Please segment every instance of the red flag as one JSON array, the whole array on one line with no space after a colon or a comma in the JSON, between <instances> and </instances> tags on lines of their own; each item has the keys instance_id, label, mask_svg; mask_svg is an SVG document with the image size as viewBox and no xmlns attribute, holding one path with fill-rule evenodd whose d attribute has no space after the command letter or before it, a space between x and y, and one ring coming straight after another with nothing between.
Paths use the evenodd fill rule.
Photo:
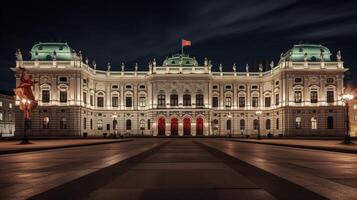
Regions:
<instances>
[{"instance_id":1,"label":"red flag","mask_svg":"<svg viewBox=\"0 0 357 200\"><path fill-rule=\"evenodd\" d=\"M182 46L191 46L191 41L182 39Z\"/></svg>"}]
</instances>

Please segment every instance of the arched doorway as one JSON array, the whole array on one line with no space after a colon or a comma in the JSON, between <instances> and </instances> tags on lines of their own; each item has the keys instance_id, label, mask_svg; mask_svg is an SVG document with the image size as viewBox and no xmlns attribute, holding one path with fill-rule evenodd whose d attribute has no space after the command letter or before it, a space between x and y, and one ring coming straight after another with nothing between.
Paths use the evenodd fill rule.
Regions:
<instances>
[{"instance_id":1,"label":"arched doorway","mask_svg":"<svg viewBox=\"0 0 357 200\"><path fill-rule=\"evenodd\" d=\"M200 117L196 119L196 134L197 136L202 135L203 135L203 118Z\"/></svg>"},{"instance_id":2,"label":"arched doorway","mask_svg":"<svg viewBox=\"0 0 357 200\"><path fill-rule=\"evenodd\" d=\"M191 123L190 118L184 118L183 123L184 121L184 135L191 135Z\"/></svg>"},{"instance_id":3,"label":"arched doorway","mask_svg":"<svg viewBox=\"0 0 357 200\"><path fill-rule=\"evenodd\" d=\"M178 135L178 119L176 118L172 118L171 121L171 135Z\"/></svg>"},{"instance_id":4,"label":"arched doorway","mask_svg":"<svg viewBox=\"0 0 357 200\"><path fill-rule=\"evenodd\" d=\"M158 135L165 135L165 119L162 117L158 119Z\"/></svg>"}]
</instances>

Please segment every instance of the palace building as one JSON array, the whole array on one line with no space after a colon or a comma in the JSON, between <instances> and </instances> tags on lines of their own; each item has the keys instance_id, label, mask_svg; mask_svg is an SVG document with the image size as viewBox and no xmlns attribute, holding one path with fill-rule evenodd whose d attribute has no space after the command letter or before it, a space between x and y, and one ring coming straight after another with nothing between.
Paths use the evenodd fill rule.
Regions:
<instances>
[{"instance_id":1,"label":"palace building","mask_svg":"<svg viewBox=\"0 0 357 200\"><path fill-rule=\"evenodd\" d=\"M140 71L136 64L133 71L127 71L123 63L120 71L112 71L109 62L106 70L98 70L95 63L91 64L78 53L71 49L67 43L38 43L31 48L31 60L23 60L21 56L17 56L16 67L12 68L15 74L17 84L20 80L20 67L25 67L37 82L33 90L39 106L31 114L31 124L28 135L89 136L100 136L104 134L122 134L164 136L200 136L249 135L266 134L281 135L343 135L345 131L345 111L341 96L344 91L344 67L340 52L333 56L329 49L320 45L305 44L295 45L288 51L280 56L280 61L275 65L271 63L271 70L265 71L259 66L259 72L251 72L248 65L243 67L245 72L238 71L234 64L230 72L224 72L221 64L218 71L213 71L211 61L205 58L201 64L194 58L180 53L167 58L160 64L154 58L148 65L146 71ZM18 109L16 113L16 128L15 135L22 135L24 126L23 115ZM20 105L17 99L16 105Z\"/></svg>"}]
</instances>

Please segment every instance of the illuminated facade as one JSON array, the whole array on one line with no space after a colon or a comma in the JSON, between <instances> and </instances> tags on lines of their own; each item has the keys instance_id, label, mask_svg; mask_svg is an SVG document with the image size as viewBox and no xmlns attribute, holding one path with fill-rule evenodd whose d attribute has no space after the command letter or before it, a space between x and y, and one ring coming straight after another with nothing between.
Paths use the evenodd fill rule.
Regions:
<instances>
[{"instance_id":1,"label":"illuminated facade","mask_svg":"<svg viewBox=\"0 0 357 200\"><path fill-rule=\"evenodd\" d=\"M34 93L39 102L39 107L32 113L30 134L47 135L98 135L116 133L125 134L163 136L175 135L179 136L222 135L256 135L260 127L262 136L270 133L276 135L336 135L344 133L344 105L340 97L344 91L343 82L345 70L340 53L333 57L328 49L320 45L296 45L282 56L276 66L272 62L270 71L249 72L249 66L238 72L237 66L233 65L231 72L223 72L221 64L218 71L212 71L211 61L205 59L200 66L196 59L185 55L176 55L166 58L160 66L154 59L149 63L147 71L139 71L136 64L133 71L126 71L123 63L120 71L112 71L109 63L105 71L96 69L95 62L90 66L87 59L83 60L80 53L76 53L65 43L39 43L31 49L31 60L23 60L20 55L13 70L19 83L19 67L22 66L29 70L37 84L34 88ZM22 134L23 125L20 111L16 123L16 134ZM255 113L262 110L261 114Z\"/></svg>"},{"instance_id":2,"label":"illuminated facade","mask_svg":"<svg viewBox=\"0 0 357 200\"><path fill-rule=\"evenodd\" d=\"M2 94L0 94L0 136L3 137L7 137L14 136L15 128L15 112L14 105L15 101L13 96Z\"/></svg>"}]
</instances>

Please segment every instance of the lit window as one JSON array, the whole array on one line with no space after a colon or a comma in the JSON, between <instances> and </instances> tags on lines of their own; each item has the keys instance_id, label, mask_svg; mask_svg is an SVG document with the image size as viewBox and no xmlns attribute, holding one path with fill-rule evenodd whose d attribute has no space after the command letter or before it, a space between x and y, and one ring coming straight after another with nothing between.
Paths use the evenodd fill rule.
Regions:
<instances>
[{"instance_id":1,"label":"lit window","mask_svg":"<svg viewBox=\"0 0 357 200\"><path fill-rule=\"evenodd\" d=\"M301 127L301 117L296 117L295 123L295 127L296 129L300 129Z\"/></svg>"},{"instance_id":2,"label":"lit window","mask_svg":"<svg viewBox=\"0 0 357 200\"><path fill-rule=\"evenodd\" d=\"M146 120L142 119L140 121L140 128L141 130L145 129L145 121Z\"/></svg>"},{"instance_id":3,"label":"lit window","mask_svg":"<svg viewBox=\"0 0 357 200\"><path fill-rule=\"evenodd\" d=\"M311 120L311 129L317 129L317 121L315 117L312 117Z\"/></svg>"},{"instance_id":4,"label":"lit window","mask_svg":"<svg viewBox=\"0 0 357 200\"><path fill-rule=\"evenodd\" d=\"M161 107L165 107L165 103L166 105L165 100L165 95L164 94L160 94L159 96L158 94L158 106Z\"/></svg>"},{"instance_id":5,"label":"lit window","mask_svg":"<svg viewBox=\"0 0 357 200\"><path fill-rule=\"evenodd\" d=\"M4 106L3 105L3 102L1 100L0 102L0 107Z\"/></svg>"},{"instance_id":6,"label":"lit window","mask_svg":"<svg viewBox=\"0 0 357 200\"><path fill-rule=\"evenodd\" d=\"M44 129L48 129L49 127L49 117L44 117L43 119L42 126Z\"/></svg>"},{"instance_id":7,"label":"lit window","mask_svg":"<svg viewBox=\"0 0 357 200\"><path fill-rule=\"evenodd\" d=\"M66 118L62 117L64 118L61 118L60 123L60 129L66 129L67 127L67 122Z\"/></svg>"},{"instance_id":8,"label":"lit window","mask_svg":"<svg viewBox=\"0 0 357 200\"><path fill-rule=\"evenodd\" d=\"M295 103L301 103L302 101L302 92L300 91L295 91Z\"/></svg>"},{"instance_id":9,"label":"lit window","mask_svg":"<svg viewBox=\"0 0 357 200\"><path fill-rule=\"evenodd\" d=\"M357 109L357 104L353 104L353 109Z\"/></svg>"},{"instance_id":10,"label":"lit window","mask_svg":"<svg viewBox=\"0 0 357 200\"><path fill-rule=\"evenodd\" d=\"M4 120L3 119L3 113L0 113L0 121Z\"/></svg>"},{"instance_id":11,"label":"lit window","mask_svg":"<svg viewBox=\"0 0 357 200\"><path fill-rule=\"evenodd\" d=\"M310 99L311 103L317 103L318 101L318 95L317 91L311 91L310 95Z\"/></svg>"},{"instance_id":12,"label":"lit window","mask_svg":"<svg viewBox=\"0 0 357 200\"><path fill-rule=\"evenodd\" d=\"M141 96L140 98L139 96L139 106L141 107L145 107L146 105L146 97L145 96Z\"/></svg>"},{"instance_id":13,"label":"lit window","mask_svg":"<svg viewBox=\"0 0 357 200\"><path fill-rule=\"evenodd\" d=\"M42 90L42 102L45 103L49 103L50 99L50 91L48 90Z\"/></svg>"},{"instance_id":14,"label":"lit window","mask_svg":"<svg viewBox=\"0 0 357 200\"><path fill-rule=\"evenodd\" d=\"M329 103L333 103L334 101L334 91L327 91L327 102Z\"/></svg>"},{"instance_id":15,"label":"lit window","mask_svg":"<svg viewBox=\"0 0 357 200\"><path fill-rule=\"evenodd\" d=\"M102 120L98 120L97 123L97 129L99 130L103 130L103 121Z\"/></svg>"},{"instance_id":16,"label":"lit window","mask_svg":"<svg viewBox=\"0 0 357 200\"><path fill-rule=\"evenodd\" d=\"M9 103L9 107L11 110L12 106L12 103Z\"/></svg>"},{"instance_id":17,"label":"lit window","mask_svg":"<svg viewBox=\"0 0 357 200\"><path fill-rule=\"evenodd\" d=\"M258 107L258 97L252 97L252 107Z\"/></svg>"},{"instance_id":18,"label":"lit window","mask_svg":"<svg viewBox=\"0 0 357 200\"><path fill-rule=\"evenodd\" d=\"M203 95L201 94L197 94L196 97L196 106L203 106L204 105L203 100Z\"/></svg>"},{"instance_id":19,"label":"lit window","mask_svg":"<svg viewBox=\"0 0 357 200\"><path fill-rule=\"evenodd\" d=\"M232 101L231 97L226 97L225 100L225 107L231 107L232 105Z\"/></svg>"},{"instance_id":20,"label":"lit window","mask_svg":"<svg viewBox=\"0 0 357 200\"><path fill-rule=\"evenodd\" d=\"M353 115L353 120L356 121L357 121L357 114Z\"/></svg>"}]
</instances>

